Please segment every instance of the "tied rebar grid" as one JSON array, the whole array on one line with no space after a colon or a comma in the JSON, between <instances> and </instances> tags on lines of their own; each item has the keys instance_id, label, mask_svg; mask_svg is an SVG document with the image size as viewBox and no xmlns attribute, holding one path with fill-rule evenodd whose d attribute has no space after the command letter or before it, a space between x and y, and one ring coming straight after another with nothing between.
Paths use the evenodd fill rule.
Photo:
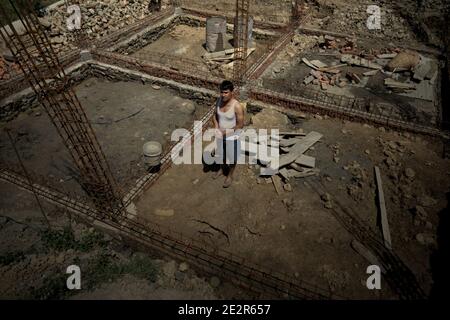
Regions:
<instances>
[{"instance_id":1,"label":"tied rebar grid","mask_svg":"<svg viewBox=\"0 0 450 320\"><path fill-rule=\"evenodd\" d=\"M310 89L305 89L303 93L308 93L307 97L294 96L277 92L257 86L249 86L249 97L254 100L283 107L289 109L311 113L316 113L325 114L331 117L371 124L402 131L427 135L431 136L448 138L449 133L432 126L426 126L407 121L393 118L394 105L389 111L385 112L370 111L370 104L368 112L365 99L357 99L341 96L326 94Z\"/></svg>"},{"instance_id":2,"label":"tied rebar grid","mask_svg":"<svg viewBox=\"0 0 450 320\"><path fill-rule=\"evenodd\" d=\"M0 13L1 21L4 26L0 31L2 37L17 60L30 85L56 128L80 173L82 187L94 203L99 213L103 218L108 215L113 219L122 216L125 211L118 186L115 181L108 164L85 112L73 90L69 85L69 79L66 75L52 46L29 2L25 0L14 2L9 0L9 4L14 10L26 31L25 36L20 36L15 28L11 17L7 14L6 7L7 3L1 2L0 7ZM40 69L37 65L38 61L43 65Z\"/></svg>"},{"instance_id":3,"label":"tied rebar grid","mask_svg":"<svg viewBox=\"0 0 450 320\"><path fill-rule=\"evenodd\" d=\"M332 214L336 219L351 235L374 253L386 271L384 276L392 289L399 294L400 299L415 300L425 299L426 295L420 286L414 274L402 260L399 256L395 254L392 250L386 247L384 241L377 232L366 223L349 207L344 206L336 197L332 199L334 204L330 210ZM319 178L315 177L304 183L320 197L330 193Z\"/></svg>"},{"instance_id":4,"label":"tied rebar grid","mask_svg":"<svg viewBox=\"0 0 450 320\"><path fill-rule=\"evenodd\" d=\"M108 219L100 220L97 211L84 202L69 196L55 189L34 182L31 186L25 177L11 170L0 168L0 179L9 183L13 184L26 191L32 191L49 202L62 207L72 212L82 219L91 223L107 229L124 238L138 242L150 249L155 249L172 257L186 261L207 273L216 275L228 280L238 286L256 293L267 295L274 298L306 299L311 300L336 299L348 299L348 297L335 293L311 283L294 278L288 274L253 263L247 259L231 252L197 239L191 238L169 228L147 220L142 217L130 216L124 216L119 222Z\"/></svg>"},{"instance_id":5,"label":"tied rebar grid","mask_svg":"<svg viewBox=\"0 0 450 320\"><path fill-rule=\"evenodd\" d=\"M235 58L233 66L233 79L235 86L239 87L243 84L244 80L244 76L246 72L247 68L248 39L250 0L236 0L236 15L234 29L234 56Z\"/></svg>"}]
</instances>

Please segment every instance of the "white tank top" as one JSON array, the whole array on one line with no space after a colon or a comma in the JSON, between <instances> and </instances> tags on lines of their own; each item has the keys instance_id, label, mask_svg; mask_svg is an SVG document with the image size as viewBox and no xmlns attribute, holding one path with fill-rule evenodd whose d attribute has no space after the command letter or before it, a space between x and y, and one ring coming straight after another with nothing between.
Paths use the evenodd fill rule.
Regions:
<instances>
[{"instance_id":1,"label":"white tank top","mask_svg":"<svg viewBox=\"0 0 450 320\"><path fill-rule=\"evenodd\" d=\"M219 128L224 129L231 129L235 127L236 125L235 104L233 103L232 107L230 107L228 111L224 112L221 112L219 107L223 99L219 98L217 102L217 112L218 118Z\"/></svg>"}]
</instances>

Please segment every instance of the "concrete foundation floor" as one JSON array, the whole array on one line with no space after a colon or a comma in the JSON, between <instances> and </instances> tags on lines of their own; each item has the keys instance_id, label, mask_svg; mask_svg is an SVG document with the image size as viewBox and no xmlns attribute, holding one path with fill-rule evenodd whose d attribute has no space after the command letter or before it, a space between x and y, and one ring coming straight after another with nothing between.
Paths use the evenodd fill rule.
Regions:
<instances>
[{"instance_id":1,"label":"concrete foundation floor","mask_svg":"<svg viewBox=\"0 0 450 320\"><path fill-rule=\"evenodd\" d=\"M195 119L200 119L207 110L207 106L198 105L193 101L181 98L174 90L163 87L157 87L130 82L115 82L94 78L90 78L75 87L75 91L91 122L97 137L114 175L119 184L125 191L132 187L136 180L145 173L142 163L142 148L144 143L148 141L159 141L165 149L169 146L172 132L175 128L184 128L189 129ZM77 170L72 163L70 156L62 142L60 137L42 107L38 107L27 114L22 114L17 118L7 124L11 129L16 138L16 145L28 170L47 178L50 185L73 192L80 192L77 180ZM6 134L2 131L0 135L1 160L18 165L17 159Z\"/></svg>"},{"instance_id":2,"label":"concrete foundation floor","mask_svg":"<svg viewBox=\"0 0 450 320\"><path fill-rule=\"evenodd\" d=\"M142 59L148 59L154 61L159 61L168 64L173 67L186 68L192 67L181 61L174 59L168 60L154 55L154 53L163 54L188 59L200 63L202 66L199 71L207 73L212 70L205 62L202 56L207 53L205 40L206 38L206 27L195 27L181 24L175 26L169 30L160 38L156 41L133 53L132 56ZM253 42L256 49L248 58L248 65L255 63L268 49L268 47L273 41L269 39L264 40L258 39ZM224 49L229 49L233 48L232 42L233 34L227 34L227 39L224 44Z\"/></svg>"}]
</instances>

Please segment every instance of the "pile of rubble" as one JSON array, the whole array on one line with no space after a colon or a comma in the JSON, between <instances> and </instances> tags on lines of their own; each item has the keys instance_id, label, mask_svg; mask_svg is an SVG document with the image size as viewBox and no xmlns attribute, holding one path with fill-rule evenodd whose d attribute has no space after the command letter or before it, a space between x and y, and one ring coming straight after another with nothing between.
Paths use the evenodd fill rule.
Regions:
<instances>
[{"instance_id":1,"label":"pile of rubble","mask_svg":"<svg viewBox=\"0 0 450 320\"><path fill-rule=\"evenodd\" d=\"M336 86L343 88L350 84L361 87L365 87L369 81L369 78L380 74L383 79L386 91L396 93L414 98L430 101L434 101L434 93L433 86L436 82L438 74L438 66L436 62L429 58L414 51L408 50L393 49L375 50L357 52L355 43L348 41L343 45L337 46L340 42L332 37L324 36L324 42L318 42L323 44L325 48L340 49L335 55L337 59L328 65L319 60L310 60L302 58L303 63L311 68L309 75L305 77L303 83L306 85L312 84L321 86L322 90L326 90L331 86Z\"/></svg>"},{"instance_id":2,"label":"pile of rubble","mask_svg":"<svg viewBox=\"0 0 450 320\"><path fill-rule=\"evenodd\" d=\"M359 34L363 34L370 37L384 39L388 39L392 41L407 41L411 42L416 40L416 36L409 27L408 21L395 9L391 3L387 3L379 4L381 11L381 29L376 29L370 30L367 26L367 20L369 15L367 9L369 5L376 5L378 1L372 1L364 3L359 2L354 5L340 1L332 0L323 1L319 0L321 6L329 7L333 12L326 17L319 19L315 21L321 28L335 32Z\"/></svg>"},{"instance_id":3,"label":"pile of rubble","mask_svg":"<svg viewBox=\"0 0 450 320\"><path fill-rule=\"evenodd\" d=\"M4 57L0 56L0 80L7 80L11 78L11 75L19 71L19 67L16 63L9 61L7 61Z\"/></svg>"},{"instance_id":4,"label":"pile of rubble","mask_svg":"<svg viewBox=\"0 0 450 320\"><path fill-rule=\"evenodd\" d=\"M89 39L93 40L107 35L115 31L119 30L144 18L151 14L148 9L149 0L104 0L100 1L92 0L83 1L79 4L82 17L81 26L85 31ZM67 12L66 5L63 3L52 9L47 10L46 15L39 18L41 25L45 28L56 51L59 52L70 50L75 48L73 43L74 39L73 35L67 28L67 19L70 15ZM162 9L166 8L169 0L163 0ZM24 28L19 28L19 35L25 34ZM77 3L70 1L71 4Z\"/></svg>"}]
</instances>

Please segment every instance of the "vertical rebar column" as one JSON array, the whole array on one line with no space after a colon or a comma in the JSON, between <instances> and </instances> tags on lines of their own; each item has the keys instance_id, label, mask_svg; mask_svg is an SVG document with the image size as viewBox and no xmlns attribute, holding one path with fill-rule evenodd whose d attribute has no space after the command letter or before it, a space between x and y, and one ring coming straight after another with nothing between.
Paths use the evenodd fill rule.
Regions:
<instances>
[{"instance_id":1,"label":"vertical rebar column","mask_svg":"<svg viewBox=\"0 0 450 320\"><path fill-rule=\"evenodd\" d=\"M247 67L246 68L247 63L248 41L250 0L236 0L236 16L234 30L235 37L234 38L234 52L235 58L233 68L233 80L236 86L241 86L244 82L244 77Z\"/></svg>"},{"instance_id":2,"label":"vertical rebar column","mask_svg":"<svg viewBox=\"0 0 450 320\"><path fill-rule=\"evenodd\" d=\"M69 85L69 81L49 40L33 10L30 6L30 1L23 0L15 1L9 0L0 2L0 22L3 27L0 31L1 36L15 57L25 76L62 139L79 171L81 185L93 202L101 218L108 216L114 219L123 215L125 211L120 191L111 172L109 165L87 117L74 91ZM7 12L8 6L13 9L24 28L25 34L20 36L12 20L12 16Z\"/></svg>"}]
</instances>

